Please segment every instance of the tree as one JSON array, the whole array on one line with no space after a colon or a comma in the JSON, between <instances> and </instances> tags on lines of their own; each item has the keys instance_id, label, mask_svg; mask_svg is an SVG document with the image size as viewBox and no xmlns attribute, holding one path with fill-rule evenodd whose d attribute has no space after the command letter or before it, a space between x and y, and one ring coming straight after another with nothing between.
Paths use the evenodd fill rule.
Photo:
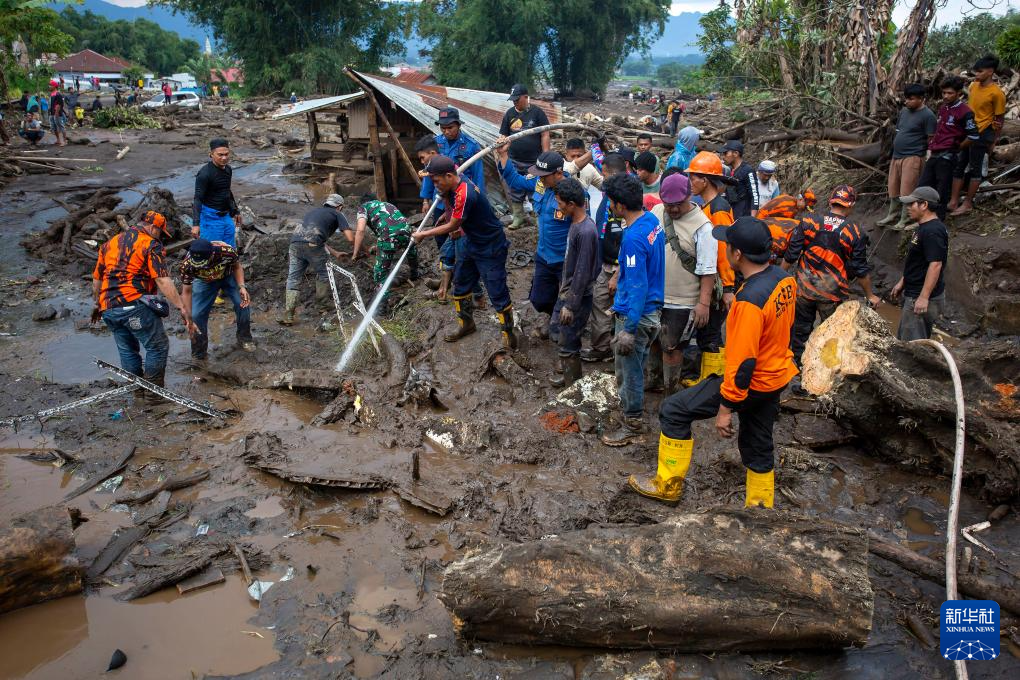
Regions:
<instances>
[{"instance_id":1,"label":"tree","mask_svg":"<svg viewBox=\"0 0 1020 680\"><path fill-rule=\"evenodd\" d=\"M540 48L545 34L545 26L550 19L550 3L545 0L426 0L420 4L417 20L419 33L425 39L436 43L431 51L434 74L440 82L467 88L501 91L508 90L516 83L533 84L538 69Z\"/></svg>"},{"instance_id":2,"label":"tree","mask_svg":"<svg viewBox=\"0 0 1020 680\"><path fill-rule=\"evenodd\" d=\"M999 35L996 40L996 49L999 56L1006 65L1015 69L1020 67L1020 26L1013 26Z\"/></svg>"},{"instance_id":3,"label":"tree","mask_svg":"<svg viewBox=\"0 0 1020 680\"><path fill-rule=\"evenodd\" d=\"M183 71L191 73L199 83L226 82L225 72L233 66L228 59L219 55L203 53L197 57L189 60L182 65Z\"/></svg>"},{"instance_id":4,"label":"tree","mask_svg":"<svg viewBox=\"0 0 1020 680\"><path fill-rule=\"evenodd\" d=\"M719 5L699 18L700 34L696 43L705 56L704 70L716 77L725 85L735 69L736 61L734 50L734 45L736 38L736 28L731 17L731 10L726 0L720 0Z\"/></svg>"},{"instance_id":5,"label":"tree","mask_svg":"<svg viewBox=\"0 0 1020 680\"><path fill-rule=\"evenodd\" d=\"M122 58L145 67L158 75L166 75L179 71L184 63L201 55L198 42L183 39L176 33L162 29L157 23L143 19L113 21L89 11L79 12L66 7L60 15L60 29L74 38L74 50L91 49L104 55Z\"/></svg>"},{"instance_id":6,"label":"tree","mask_svg":"<svg viewBox=\"0 0 1020 680\"><path fill-rule=\"evenodd\" d=\"M397 3L381 3L370 0L227 0L167 0L162 3L186 14L197 22L213 29L228 56L243 62L246 89L258 93L289 91L348 92L354 87L341 70L348 64L362 70L376 69L383 58L398 51L401 19L406 9Z\"/></svg>"},{"instance_id":7,"label":"tree","mask_svg":"<svg viewBox=\"0 0 1020 680\"><path fill-rule=\"evenodd\" d=\"M677 62L669 62L660 65L656 71L656 78L664 87L674 88L678 87L688 71L694 70L694 67L684 65Z\"/></svg>"},{"instance_id":8,"label":"tree","mask_svg":"<svg viewBox=\"0 0 1020 680\"><path fill-rule=\"evenodd\" d=\"M16 41L23 41L30 55L36 55L45 52L67 55L73 41L71 37L60 30L58 13L45 7L47 3L42 0L0 0L0 96L4 102L9 101L9 88L12 84L20 89L36 89L41 85L38 81L50 75L37 70L31 73L19 63L15 54L8 48Z\"/></svg>"},{"instance_id":9,"label":"tree","mask_svg":"<svg viewBox=\"0 0 1020 680\"><path fill-rule=\"evenodd\" d=\"M965 17L960 22L953 25L934 29L929 35L923 51L922 64L928 68L953 68L970 67L977 59L991 51L997 40L999 35L1013 27L1020 26L1020 12L1010 8L1005 15L996 16L986 12Z\"/></svg>"},{"instance_id":10,"label":"tree","mask_svg":"<svg viewBox=\"0 0 1020 680\"><path fill-rule=\"evenodd\" d=\"M441 83L481 89L507 90L516 82L533 83L540 74L562 93L602 92L627 54L645 50L661 33L670 3L666 0L633 0L623 3L593 3L588 0L561 0L551 3L546 0L425 0L419 9L419 31L424 38L436 42L432 52L434 71Z\"/></svg>"}]
</instances>

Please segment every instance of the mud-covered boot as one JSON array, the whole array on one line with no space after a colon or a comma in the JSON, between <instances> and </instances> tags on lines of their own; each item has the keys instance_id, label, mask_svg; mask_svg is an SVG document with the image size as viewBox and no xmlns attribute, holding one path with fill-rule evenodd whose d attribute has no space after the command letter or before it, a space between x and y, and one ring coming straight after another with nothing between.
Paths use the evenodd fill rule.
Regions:
<instances>
[{"instance_id":1,"label":"mud-covered boot","mask_svg":"<svg viewBox=\"0 0 1020 680\"><path fill-rule=\"evenodd\" d=\"M328 282L318 281L317 279L315 286L315 300L319 305L324 306L328 304L328 302L332 300L332 291Z\"/></svg>"},{"instance_id":2,"label":"mud-covered boot","mask_svg":"<svg viewBox=\"0 0 1020 680\"><path fill-rule=\"evenodd\" d=\"M285 326L290 326L294 324L299 295L299 291L293 290L287 290L285 300L285 309L283 315L277 319L278 323Z\"/></svg>"},{"instance_id":3,"label":"mud-covered boot","mask_svg":"<svg viewBox=\"0 0 1020 680\"><path fill-rule=\"evenodd\" d=\"M895 223L900 214L900 210L902 205L898 198L891 198L886 216L876 222L877 226L889 226Z\"/></svg>"},{"instance_id":4,"label":"mud-covered boot","mask_svg":"<svg viewBox=\"0 0 1020 680\"><path fill-rule=\"evenodd\" d=\"M657 470L656 475L652 477L633 475L629 476L629 486L635 491L643 496L670 503L677 503L682 495L683 484L692 459L693 439L682 440L669 438L664 434L660 434Z\"/></svg>"},{"instance_id":5,"label":"mud-covered boot","mask_svg":"<svg viewBox=\"0 0 1020 680\"><path fill-rule=\"evenodd\" d=\"M450 287L452 280L453 270L445 270L441 273L441 277L436 282L436 286L433 288L434 292L429 296L441 302L447 302L449 298ZM433 287L427 282L425 283L431 288Z\"/></svg>"},{"instance_id":6,"label":"mud-covered boot","mask_svg":"<svg viewBox=\"0 0 1020 680\"><path fill-rule=\"evenodd\" d=\"M510 230L517 230L526 225L526 220L523 203L515 202L511 202L511 208L513 219L507 228Z\"/></svg>"},{"instance_id":7,"label":"mud-covered boot","mask_svg":"<svg viewBox=\"0 0 1020 680\"><path fill-rule=\"evenodd\" d=\"M664 395L669 396L679 391L682 387L683 364L677 364L673 365L663 362L663 375Z\"/></svg>"},{"instance_id":8,"label":"mud-covered boot","mask_svg":"<svg viewBox=\"0 0 1020 680\"><path fill-rule=\"evenodd\" d=\"M641 418L632 418L624 417L622 427L614 432L605 434L601 437L601 441L608 446L615 447L620 447L632 444L644 444L646 440L647 428Z\"/></svg>"},{"instance_id":9,"label":"mud-covered boot","mask_svg":"<svg viewBox=\"0 0 1020 680\"><path fill-rule=\"evenodd\" d=\"M445 342L456 342L465 337L473 333L477 330L473 317L474 305L471 293L461 296L453 296L452 299L457 313L458 323L458 329L454 332L443 337Z\"/></svg>"},{"instance_id":10,"label":"mud-covered boot","mask_svg":"<svg viewBox=\"0 0 1020 680\"><path fill-rule=\"evenodd\" d=\"M907 205L902 205L899 220L890 228L895 231L903 231L907 229L910 221Z\"/></svg>"},{"instance_id":11,"label":"mud-covered boot","mask_svg":"<svg viewBox=\"0 0 1020 680\"><path fill-rule=\"evenodd\" d=\"M164 398L146 389L143 389L142 402L145 406L156 406L165 402ZM145 375L144 378L145 380L159 387L165 387L165 369L157 374Z\"/></svg>"},{"instance_id":12,"label":"mud-covered boot","mask_svg":"<svg viewBox=\"0 0 1020 680\"><path fill-rule=\"evenodd\" d=\"M560 357L560 363L562 374L549 379L552 387L561 388L569 387L575 382L580 379L582 371L580 354L572 354L565 357Z\"/></svg>"},{"instance_id":13,"label":"mud-covered boot","mask_svg":"<svg viewBox=\"0 0 1020 680\"><path fill-rule=\"evenodd\" d=\"M746 483L745 508L756 507L773 508L774 502L774 469L764 473L758 473L748 468L746 472Z\"/></svg>"},{"instance_id":14,"label":"mud-covered boot","mask_svg":"<svg viewBox=\"0 0 1020 680\"><path fill-rule=\"evenodd\" d=\"M721 348L718 352L703 352L701 356L701 368L699 376L695 379L683 381L683 386L688 388L696 385L708 378L712 376L722 376L725 372L725 348Z\"/></svg>"},{"instance_id":15,"label":"mud-covered boot","mask_svg":"<svg viewBox=\"0 0 1020 680\"><path fill-rule=\"evenodd\" d=\"M497 314L500 323L501 337L503 347L510 350L517 350L519 346L519 342L514 329L514 318L512 305L509 305Z\"/></svg>"}]
</instances>

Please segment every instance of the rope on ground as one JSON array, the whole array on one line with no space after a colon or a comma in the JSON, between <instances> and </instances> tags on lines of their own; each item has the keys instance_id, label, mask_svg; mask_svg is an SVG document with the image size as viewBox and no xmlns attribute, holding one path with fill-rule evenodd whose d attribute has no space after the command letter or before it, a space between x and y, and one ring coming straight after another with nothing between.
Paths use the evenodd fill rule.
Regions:
<instances>
[{"instance_id":1,"label":"rope on ground","mask_svg":"<svg viewBox=\"0 0 1020 680\"><path fill-rule=\"evenodd\" d=\"M945 346L938 342L928 339L920 339L912 342L936 348L946 360L953 382L956 407L956 436L946 542L946 582L947 600L959 599L957 580L957 542L958 520L963 469L965 430L965 411L962 384L957 365L952 355ZM957 680L968 680L968 674L965 662L960 659L953 662Z\"/></svg>"}]
</instances>

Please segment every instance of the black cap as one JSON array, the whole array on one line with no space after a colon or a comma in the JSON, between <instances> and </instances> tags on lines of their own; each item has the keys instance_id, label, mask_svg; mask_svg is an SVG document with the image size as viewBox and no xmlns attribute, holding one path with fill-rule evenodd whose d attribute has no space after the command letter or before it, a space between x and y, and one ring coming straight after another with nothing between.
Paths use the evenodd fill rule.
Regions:
<instances>
[{"instance_id":1,"label":"black cap","mask_svg":"<svg viewBox=\"0 0 1020 680\"><path fill-rule=\"evenodd\" d=\"M229 148L229 143L227 139L223 138L214 138L209 142L210 151L214 150L218 148Z\"/></svg>"},{"instance_id":2,"label":"black cap","mask_svg":"<svg viewBox=\"0 0 1020 680\"><path fill-rule=\"evenodd\" d=\"M736 140L728 140L722 148L722 151L734 151L742 155L744 152L744 145L740 141Z\"/></svg>"},{"instance_id":3,"label":"black cap","mask_svg":"<svg viewBox=\"0 0 1020 680\"><path fill-rule=\"evenodd\" d=\"M739 250L752 262L763 264L770 260L772 245L772 236L766 223L758 218L747 216L738 218L731 226L718 226L713 228L712 233L715 239L726 243Z\"/></svg>"},{"instance_id":4,"label":"black cap","mask_svg":"<svg viewBox=\"0 0 1020 680\"><path fill-rule=\"evenodd\" d=\"M623 157L625 161L629 163L633 166L635 162L635 150L631 148L627 147L620 147L616 152Z\"/></svg>"},{"instance_id":5,"label":"black cap","mask_svg":"<svg viewBox=\"0 0 1020 680\"><path fill-rule=\"evenodd\" d=\"M441 126L456 123L461 123L459 115L459 110L453 107L444 107L446 108L439 109L436 124Z\"/></svg>"},{"instance_id":6,"label":"black cap","mask_svg":"<svg viewBox=\"0 0 1020 680\"><path fill-rule=\"evenodd\" d=\"M516 102L519 97L530 94L527 88L524 84L517 84L513 85L508 100Z\"/></svg>"},{"instance_id":7,"label":"black cap","mask_svg":"<svg viewBox=\"0 0 1020 680\"><path fill-rule=\"evenodd\" d=\"M456 165L452 159L443 155L434 155L429 161L425 168L426 172L430 175L439 175L451 173L456 173Z\"/></svg>"},{"instance_id":8,"label":"black cap","mask_svg":"<svg viewBox=\"0 0 1020 680\"><path fill-rule=\"evenodd\" d=\"M214 248L210 240L200 238L193 241L189 246L189 252L193 255L201 259L205 259L212 255Z\"/></svg>"},{"instance_id":9,"label":"black cap","mask_svg":"<svg viewBox=\"0 0 1020 680\"><path fill-rule=\"evenodd\" d=\"M641 169L650 172L655 172L658 165L658 157L654 154L648 151L646 151L637 155L634 161L634 165L637 169Z\"/></svg>"},{"instance_id":10,"label":"black cap","mask_svg":"<svg viewBox=\"0 0 1020 680\"><path fill-rule=\"evenodd\" d=\"M552 174L563 169L564 163L564 159L558 152L552 151L546 151L539 155L538 159L528 170L529 175L541 177Z\"/></svg>"}]
</instances>

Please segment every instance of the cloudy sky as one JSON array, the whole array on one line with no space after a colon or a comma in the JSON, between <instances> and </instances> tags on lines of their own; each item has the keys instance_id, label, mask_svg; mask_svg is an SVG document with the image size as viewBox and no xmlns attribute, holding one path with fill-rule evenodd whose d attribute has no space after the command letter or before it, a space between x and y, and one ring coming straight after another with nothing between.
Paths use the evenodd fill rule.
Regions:
<instances>
[{"instance_id":1,"label":"cloudy sky","mask_svg":"<svg viewBox=\"0 0 1020 680\"><path fill-rule=\"evenodd\" d=\"M1004 13L1009 5L1020 10L1020 0L948 0L945 8L938 10L936 16L936 25L943 25L955 23L966 14L988 9L997 13ZM672 14L678 14L685 11L692 12L702 12L710 10L717 6L719 2L712 0L674 0L672 4ZM894 13L894 21L901 25L909 14L910 8L914 3L907 0L900 0ZM106 0L113 4L122 6L135 7L145 5L145 0Z\"/></svg>"}]
</instances>

